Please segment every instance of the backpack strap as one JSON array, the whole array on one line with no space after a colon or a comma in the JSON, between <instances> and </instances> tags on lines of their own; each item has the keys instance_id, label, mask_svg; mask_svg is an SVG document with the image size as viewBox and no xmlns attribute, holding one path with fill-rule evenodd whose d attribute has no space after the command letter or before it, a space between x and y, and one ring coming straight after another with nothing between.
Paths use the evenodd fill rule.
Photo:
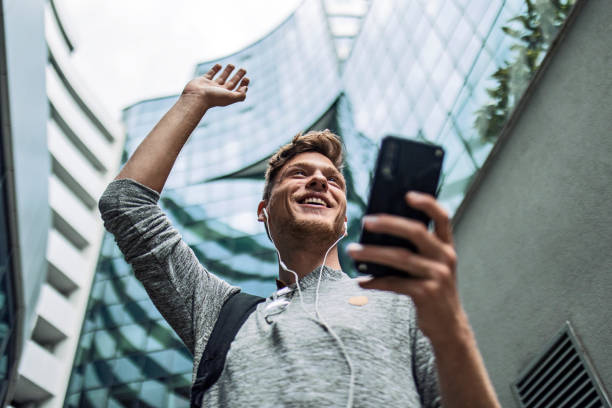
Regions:
<instances>
[{"instance_id":1,"label":"backpack strap","mask_svg":"<svg viewBox=\"0 0 612 408\"><path fill-rule=\"evenodd\" d=\"M204 394L208 389L214 385L221 375L230 346L240 328L255 309L259 303L266 299L245 293L239 292L227 299L223 306L204 351L203 355L198 367L196 380L191 391L191 407L201 407Z\"/></svg>"}]
</instances>

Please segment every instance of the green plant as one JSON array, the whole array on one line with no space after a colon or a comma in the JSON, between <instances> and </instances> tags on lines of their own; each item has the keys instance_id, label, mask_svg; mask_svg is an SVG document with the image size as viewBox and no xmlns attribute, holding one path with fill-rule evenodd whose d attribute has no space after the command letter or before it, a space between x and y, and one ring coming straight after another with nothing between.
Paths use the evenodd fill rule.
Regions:
<instances>
[{"instance_id":1,"label":"green plant","mask_svg":"<svg viewBox=\"0 0 612 408\"><path fill-rule=\"evenodd\" d=\"M525 12L509 20L506 26L501 27L505 34L516 40L510 48L513 58L511 62L506 62L496 70L491 78L497 83L495 87L487 89L487 93L492 100L477 111L474 125L483 143L490 143L496 140L518 101L522 96L531 79L540 67L541 63L557 33L569 14L576 0L559 1L555 0L525 0Z\"/></svg>"}]
</instances>

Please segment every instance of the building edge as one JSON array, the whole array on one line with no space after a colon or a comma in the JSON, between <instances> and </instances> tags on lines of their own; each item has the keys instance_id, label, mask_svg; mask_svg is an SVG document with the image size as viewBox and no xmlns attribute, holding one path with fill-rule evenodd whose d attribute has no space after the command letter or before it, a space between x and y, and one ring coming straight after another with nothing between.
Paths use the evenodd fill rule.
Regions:
<instances>
[{"instance_id":1,"label":"building edge","mask_svg":"<svg viewBox=\"0 0 612 408\"><path fill-rule=\"evenodd\" d=\"M21 265L19 257L20 248L17 244L19 239L16 214L15 189L13 176L14 170L10 122L10 107L8 93L8 79L6 59L4 16L4 3L0 0L0 128L2 152L3 156L1 160L5 167L0 170L0 174L6 174L6 196L0 196L0 200L5 200L7 213L0 216L5 217L8 230L8 237L9 253L15 254L10 263L10 268L8 272L11 276L12 289L14 296L15 318L14 335L9 346L9 353L13 353L13 358L8 361L6 388L3 395L0 395L0 407L4 407L12 397L17 379L17 371L23 347L24 313L25 306L23 296L19 296L23 293L23 283L21 279Z\"/></svg>"}]
</instances>

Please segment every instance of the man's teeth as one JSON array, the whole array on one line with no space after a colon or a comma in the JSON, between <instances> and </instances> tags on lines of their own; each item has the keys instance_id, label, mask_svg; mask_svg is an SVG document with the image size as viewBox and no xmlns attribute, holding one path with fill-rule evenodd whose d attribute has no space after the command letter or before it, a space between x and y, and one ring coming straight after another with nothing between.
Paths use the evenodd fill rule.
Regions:
<instances>
[{"instance_id":1,"label":"man's teeth","mask_svg":"<svg viewBox=\"0 0 612 408\"><path fill-rule=\"evenodd\" d=\"M312 197L314 198L308 198L304 200L304 204L316 204L320 205L327 206L325 202L321 199L317 198Z\"/></svg>"}]
</instances>

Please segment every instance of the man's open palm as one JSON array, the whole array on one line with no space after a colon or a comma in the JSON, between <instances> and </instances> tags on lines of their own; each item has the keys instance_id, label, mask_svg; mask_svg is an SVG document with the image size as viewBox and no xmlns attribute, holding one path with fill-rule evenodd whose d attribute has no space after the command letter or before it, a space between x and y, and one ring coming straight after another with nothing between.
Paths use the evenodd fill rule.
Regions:
<instances>
[{"instance_id":1,"label":"man's open palm","mask_svg":"<svg viewBox=\"0 0 612 408\"><path fill-rule=\"evenodd\" d=\"M244 100L248 89L249 79L245 77L246 71L241 68L228 80L230 75L234 69L234 65L228 64L222 72L215 78L223 66L216 64L206 74L191 81L184 88L183 92L184 96L189 94L203 97L206 102L208 108L219 106L226 106Z\"/></svg>"}]
</instances>

